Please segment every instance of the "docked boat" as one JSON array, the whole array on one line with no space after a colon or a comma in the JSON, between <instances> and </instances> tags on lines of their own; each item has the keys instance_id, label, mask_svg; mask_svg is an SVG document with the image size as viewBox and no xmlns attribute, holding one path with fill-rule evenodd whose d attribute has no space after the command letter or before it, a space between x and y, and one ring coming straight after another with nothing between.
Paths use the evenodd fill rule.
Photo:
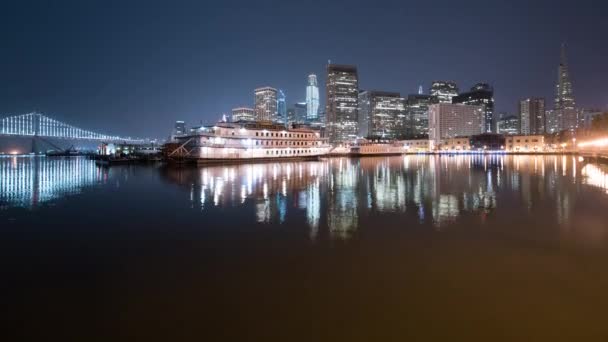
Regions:
<instances>
[{"instance_id":1,"label":"docked boat","mask_svg":"<svg viewBox=\"0 0 608 342\"><path fill-rule=\"evenodd\" d=\"M231 162L296 159L317 159L328 154L330 147L325 138L321 138L319 132L304 126L288 128L282 125L263 122L240 122L232 123L222 122L212 126L202 126L191 129L190 133L176 137L177 144L173 146L167 156L169 160L184 161L195 161L199 163L222 162Z\"/></svg>"},{"instance_id":2,"label":"docked boat","mask_svg":"<svg viewBox=\"0 0 608 342\"><path fill-rule=\"evenodd\" d=\"M350 155L355 156L364 156L387 155L399 155L404 154L405 150L403 144L396 142L375 142L364 139L359 139L356 143L350 147Z\"/></svg>"}]
</instances>

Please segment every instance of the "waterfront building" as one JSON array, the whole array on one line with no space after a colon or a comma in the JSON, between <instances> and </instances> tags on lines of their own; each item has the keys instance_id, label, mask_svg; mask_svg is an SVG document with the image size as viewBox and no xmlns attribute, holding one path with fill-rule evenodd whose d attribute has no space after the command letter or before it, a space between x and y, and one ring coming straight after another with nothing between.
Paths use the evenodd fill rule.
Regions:
<instances>
[{"instance_id":1,"label":"waterfront building","mask_svg":"<svg viewBox=\"0 0 608 342\"><path fill-rule=\"evenodd\" d=\"M255 98L255 108L256 120L261 121L276 121L278 115L278 111L277 90L271 87L262 87L254 90Z\"/></svg>"},{"instance_id":2,"label":"waterfront building","mask_svg":"<svg viewBox=\"0 0 608 342\"><path fill-rule=\"evenodd\" d=\"M356 138L358 131L358 78L357 67L350 65L344 65L328 64L327 69L326 92L326 123L328 135L330 143L349 142Z\"/></svg>"},{"instance_id":3,"label":"waterfront building","mask_svg":"<svg viewBox=\"0 0 608 342\"><path fill-rule=\"evenodd\" d=\"M484 132L484 108L480 106L457 104L440 103L429 106L429 138L434 145L441 144L442 139L447 139L459 137L467 137L480 134ZM431 146L431 148L435 148L436 146Z\"/></svg>"},{"instance_id":4,"label":"waterfront building","mask_svg":"<svg viewBox=\"0 0 608 342\"><path fill-rule=\"evenodd\" d=\"M459 138L454 138L440 139L437 144L434 140L429 140L429 147L431 151L437 150L438 151L468 151L471 149L469 137L457 137Z\"/></svg>"},{"instance_id":5,"label":"waterfront building","mask_svg":"<svg viewBox=\"0 0 608 342\"><path fill-rule=\"evenodd\" d=\"M405 135L406 119L404 105L404 100L399 93L379 91L361 91L359 94L359 112L358 116L359 134L360 137L366 137L388 139L393 139Z\"/></svg>"},{"instance_id":6,"label":"waterfront building","mask_svg":"<svg viewBox=\"0 0 608 342\"><path fill-rule=\"evenodd\" d=\"M511 136L506 136L505 144L507 152L521 152L525 153L530 152L540 152L545 151L545 141L543 135L513 135Z\"/></svg>"},{"instance_id":7,"label":"waterfront building","mask_svg":"<svg viewBox=\"0 0 608 342\"><path fill-rule=\"evenodd\" d=\"M430 151L430 147L429 140L427 139L409 139L405 140L400 140L399 143L404 145L403 146L406 154L407 153L423 153L428 152Z\"/></svg>"},{"instance_id":8,"label":"waterfront building","mask_svg":"<svg viewBox=\"0 0 608 342\"><path fill-rule=\"evenodd\" d=\"M406 113L408 124L407 123L406 136L419 138L428 137L429 121L428 122L429 114L429 105L433 103L434 97L430 95L416 94L412 94L408 96L405 106Z\"/></svg>"},{"instance_id":9,"label":"waterfront building","mask_svg":"<svg viewBox=\"0 0 608 342\"><path fill-rule=\"evenodd\" d=\"M526 98L528 99L521 100L519 104L520 130L520 134L526 135L545 134L545 102L544 98Z\"/></svg>"},{"instance_id":10,"label":"waterfront building","mask_svg":"<svg viewBox=\"0 0 608 342\"><path fill-rule=\"evenodd\" d=\"M452 103L458 104L479 105L484 107L484 122L485 132L489 133L496 132L496 123L494 117L494 100L493 96L494 92L492 87L488 84L484 83L478 83L471 88L469 92L463 93L452 98Z\"/></svg>"},{"instance_id":11,"label":"waterfront building","mask_svg":"<svg viewBox=\"0 0 608 342\"><path fill-rule=\"evenodd\" d=\"M279 122L285 124L287 124L288 119L287 118L286 96L282 90L278 90L277 105L277 117L274 121Z\"/></svg>"},{"instance_id":12,"label":"waterfront building","mask_svg":"<svg viewBox=\"0 0 608 342\"><path fill-rule=\"evenodd\" d=\"M186 133L186 126L184 121L177 121L175 122L174 131L174 135L182 135Z\"/></svg>"},{"instance_id":13,"label":"waterfront building","mask_svg":"<svg viewBox=\"0 0 608 342\"><path fill-rule=\"evenodd\" d=\"M308 85L306 89L306 95L307 117L307 121L314 121L318 119L319 109L319 91L317 82L317 78L315 74L310 74L308 77Z\"/></svg>"},{"instance_id":14,"label":"waterfront building","mask_svg":"<svg viewBox=\"0 0 608 342\"><path fill-rule=\"evenodd\" d=\"M433 81L430 88L430 95L435 97L435 101L438 103L452 103L452 98L458 95L459 90L455 82L449 81Z\"/></svg>"},{"instance_id":15,"label":"waterfront building","mask_svg":"<svg viewBox=\"0 0 608 342\"><path fill-rule=\"evenodd\" d=\"M505 148L505 136L501 134L489 133L483 133L483 134L472 136L470 139L470 147L472 150L485 151L503 151Z\"/></svg>"},{"instance_id":16,"label":"waterfront building","mask_svg":"<svg viewBox=\"0 0 608 342\"><path fill-rule=\"evenodd\" d=\"M255 111L253 108L243 107L239 107L237 108L233 108L232 111L232 122L245 121L254 121L256 120L256 116Z\"/></svg>"},{"instance_id":17,"label":"waterfront building","mask_svg":"<svg viewBox=\"0 0 608 342\"><path fill-rule=\"evenodd\" d=\"M513 135L520 134L520 121L519 117L514 115L504 116L498 121L497 126L497 133L505 135Z\"/></svg>"}]
</instances>

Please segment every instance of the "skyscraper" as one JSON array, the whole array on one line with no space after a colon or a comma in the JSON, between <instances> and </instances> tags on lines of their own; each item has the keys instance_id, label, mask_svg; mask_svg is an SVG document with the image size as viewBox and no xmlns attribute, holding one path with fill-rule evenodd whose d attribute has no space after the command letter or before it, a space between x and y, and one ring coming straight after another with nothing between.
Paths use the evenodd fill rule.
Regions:
<instances>
[{"instance_id":1,"label":"skyscraper","mask_svg":"<svg viewBox=\"0 0 608 342\"><path fill-rule=\"evenodd\" d=\"M399 93L378 91L361 91L359 94L359 136L366 137L390 139L394 139L405 135L406 119L404 104L404 100Z\"/></svg>"},{"instance_id":2,"label":"skyscraper","mask_svg":"<svg viewBox=\"0 0 608 342\"><path fill-rule=\"evenodd\" d=\"M277 118L278 112L277 108L278 104L277 97L277 91L275 88L267 87L263 87L255 89L255 108L256 120L261 121L275 121Z\"/></svg>"},{"instance_id":3,"label":"skyscraper","mask_svg":"<svg viewBox=\"0 0 608 342\"><path fill-rule=\"evenodd\" d=\"M486 133L496 132L496 122L494 118L494 106L493 89L489 84L483 83L478 83L470 89L470 91L461 94L452 98L452 103L457 103L471 105L480 105L484 107L484 125Z\"/></svg>"},{"instance_id":4,"label":"skyscraper","mask_svg":"<svg viewBox=\"0 0 608 342\"><path fill-rule=\"evenodd\" d=\"M287 124L288 119L287 118L287 116L286 97L283 91L279 89L278 93L277 106L277 110L278 114L276 119L272 121L275 121Z\"/></svg>"},{"instance_id":5,"label":"skyscraper","mask_svg":"<svg viewBox=\"0 0 608 342\"><path fill-rule=\"evenodd\" d=\"M329 64L327 67L326 92L326 121L328 135L330 143L349 141L356 138L358 131L358 78L357 67L350 65L341 65Z\"/></svg>"},{"instance_id":6,"label":"skyscraper","mask_svg":"<svg viewBox=\"0 0 608 342\"><path fill-rule=\"evenodd\" d=\"M544 98L529 98L521 101L519 105L520 129L521 134L526 135L530 135L545 134L545 102Z\"/></svg>"},{"instance_id":7,"label":"skyscraper","mask_svg":"<svg viewBox=\"0 0 608 342\"><path fill-rule=\"evenodd\" d=\"M184 121L177 121L175 122L174 131L174 135L182 135L186 133L186 126Z\"/></svg>"},{"instance_id":8,"label":"skyscraper","mask_svg":"<svg viewBox=\"0 0 608 342\"><path fill-rule=\"evenodd\" d=\"M408 96L406 103L406 112L408 124L407 123L406 135L411 138L421 138L428 137L429 109L429 105L433 104L434 97L430 95L418 94L413 94Z\"/></svg>"},{"instance_id":9,"label":"skyscraper","mask_svg":"<svg viewBox=\"0 0 608 342\"><path fill-rule=\"evenodd\" d=\"M459 137L466 137L480 134L484 132L484 110L483 106L456 104L438 103L440 104L433 104L429 106L429 138L435 146L442 144L440 140Z\"/></svg>"},{"instance_id":10,"label":"skyscraper","mask_svg":"<svg viewBox=\"0 0 608 342\"><path fill-rule=\"evenodd\" d=\"M497 133L500 134L511 135L515 135L520 134L520 122L519 117L513 115L511 116L505 116L499 119L497 123Z\"/></svg>"},{"instance_id":11,"label":"skyscraper","mask_svg":"<svg viewBox=\"0 0 608 342\"><path fill-rule=\"evenodd\" d=\"M300 124L306 123L307 119L307 103L305 102L299 102L294 104L295 112L295 118L294 122Z\"/></svg>"},{"instance_id":12,"label":"skyscraper","mask_svg":"<svg viewBox=\"0 0 608 342\"><path fill-rule=\"evenodd\" d=\"M575 109L575 102L573 94L572 85L569 78L569 71L566 56L566 49L565 44L562 44L561 49L560 63L558 69L558 79L556 87L555 109L559 110L562 109Z\"/></svg>"},{"instance_id":13,"label":"skyscraper","mask_svg":"<svg viewBox=\"0 0 608 342\"><path fill-rule=\"evenodd\" d=\"M308 76L308 85L306 89L306 94L307 116L307 120L313 121L318 119L319 103L319 91L317 83L317 79L316 75L312 74Z\"/></svg>"},{"instance_id":14,"label":"skyscraper","mask_svg":"<svg viewBox=\"0 0 608 342\"><path fill-rule=\"evenodd\" d=\"M566 130L575 130L579 125L579 111L576 110L576 105L573 93L572 84L569 77L569 70L566 55L566 49L565 44L561 44L561 48L560 63L558 67L558 78L556 86L555 109L553 114L557 121L559 131Z\"/></svg>"},{"instance_id":15,"label":"skyscraper","mask_svg":"<svg viewBox=\"0 0 608 342\"><path fill-rule=\"evenodd\" d=\"M256 119L255 111L253 108L243 107L239 107L237 108L233 108L232 111L232 120L233 122L242 121L255 121Z\"/></svg>"},{"instance_id":16,"label":"skyscraper","mask_svg":"<svg viewBox=\"0 0 608 342\"><path fill-rule=\"evenodd\" d=\"M452 98L458 95L459 90L455 82L449 81L433 81L431 85L430 91L430 95L434 96L437 103L452 103Z\"/></svg>"}]
</instances>

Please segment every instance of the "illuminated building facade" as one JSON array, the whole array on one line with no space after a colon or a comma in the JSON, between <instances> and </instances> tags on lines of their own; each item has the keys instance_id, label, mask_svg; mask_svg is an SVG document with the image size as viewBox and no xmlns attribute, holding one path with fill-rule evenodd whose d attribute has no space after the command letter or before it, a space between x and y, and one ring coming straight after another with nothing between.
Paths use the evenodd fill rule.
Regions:
<instances>
[{"instance_id":1,"label":"illuminated building facade","mask_svg":"<svg viewBox=\"0 0 608 342\"><path fill-rule=\"evenodd\" d=\"M443 139L462 137L467 137L484 133L484 108L480 106L457 104L438 103L440 104L434 104L429 107L429 138L434 145L439 145ZM430 146L433 148L437 146Z\"/></svg>"},{"instance_id":2,"label":"illuminated building facade","mask_svg":"<svg viewBox=\"0 0 608 342\"><path fill-rule=\"evenodd\" d=\"M429 117L429 105L432 104L434 97L430 95L418 94L413 94L408 96L405 106L406 114L408 123L406 127L406 136L413 137L419 138L428 137Z\"/></svg>"},{"instance_id":3,"label":"illuminated building facade","mask_svg":"<svg viewBox=\"0 0 608 342\"><path fill-rule=\"evenodd\" d=\"M506 116L500 119L497 124L497 133L507 135L513 135L520 134L520 122L519 117L514 115L510 116Z\"/></svg>"},{"instance_id":4,"label":"illuminated building facade","mask_svg":"<svg viewBox=\"0 0 608 342\"><path fill-rule=\"evenodd\" d=\"M492 87L488 84L482 83L478 83L470 89L470 91L461 94L452 98L452 103L458 104L477 105L484 107L484 125L486 133L496 132L496 123L494 117L494 100L493 96L494 92Z\"/></svg>"},{"instance_id":5,"label":"illuminated building facade","mask_svg":"<svg viewBox=\"0 0 608 342\"><path fill-rule=\"evenodd\" d=\"M520 134L526 135L545 134L545 102L544 98L528 98L523 100L519 104L520 128Z\"/></svg>"},{"instance_id":6,"label":"illuminated building facade","mask_svg":"<svg viewBox=\"0 0 608 342\"><path fill-rule=\"evenodd\" d=\"M254 90L255 98L255 110L256 120L261 121L276 121L278 114L278 108L277 89L270 87L262 87Z\"/></svg>"},{"instance_id":7,"label":"illuminated building facade","mask_svg":"<svg viewBox=\"0 0 608 342\"><path fill-rule=\"evenodd\" d=\"M326 93L326 124L329 141L333 143L352 141L356 138L358 131L358 78L357 67L350 65L343 65L329 64L327 68Z\"/></svg>"},{"instance_id":8,"label":"illuminated building facade","mask_svg":"<svg viewBox=\"0 0 608 342\"><path fill-rule=\"evenodd\" d=\"M435 101L438 103L452 103L452 98L458 95L459 90L455 82L449 81L433 81L430 88L430 95L435 97Z\"/></svg>"},{"instance_id":9,"label":"illuminated building facade","mask_svg":"<svg viewBox=\"0 0 608 342\"><path fill-rule=\"evenodd\" d=\"M392 139L405 135L406 119L404 104L404 100L399 93L376 91L361 91L359 94L359 136L366 137Z\"/></svg>"},{"instance_id":10,"label":"illuminated building facade","mask_svg":"<svg viewBox=\"0 0 608 342\"><path fill-rule=\"evenodd\" d=\"M277 113L278 111L277 117L274 121L282 123L287 124L287 112L286 101L286 97L283 91L282 90L278 90L277 107Z\"/></svg>"},{"instance_id":11,"label":"illuminated building facade","mask_svg":"<svg viewBox=\"0 0 608 342\"><path fill-rule=\"evenodd\" d=\"M232 120L233 122L244 121L254 121L256 120L256 116L255 111L253 108L243 107L240 107L232 109Z\"/></svg>"},{"instance_id":12,"label":"illuminated building facade","mask_svg":"<svg viewBox=\"0 0 608 342\"><path fill-rule=\"evenodd\" d=\"M317 79L316 75L312 74L308 76L308 85L306 89L306 95L307 117L307 121L313 121L318 119L319 109L319 91L318 86Z\"/></svg>"},{"instance_id":13,"label":"illuminated building facade","mask_svg":"<svg viewBox=\"0 0 608 342\"><path fill-rule=\"evenodd\" d=\"M175 122L174 131L174 135L182 135L186 133L186 126L184 121L177 121Z\"/></svg>"}]
</instances>

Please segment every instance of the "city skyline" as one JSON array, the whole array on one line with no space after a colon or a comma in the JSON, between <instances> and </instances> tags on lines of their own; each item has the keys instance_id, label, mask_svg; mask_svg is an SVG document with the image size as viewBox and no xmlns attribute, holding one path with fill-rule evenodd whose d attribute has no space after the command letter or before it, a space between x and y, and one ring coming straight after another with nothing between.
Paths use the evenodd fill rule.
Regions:
<instances>
[{"instance_id":1,"label":"city skyline","mask_svg":"<svg viewBox=\"0 0 608 342\"><path fill-rule=\"evenodd\" d=\"M566 41L568 48L568 67L578 106L582 108L605 108L608 101L606 86L596 75L608 73L601 57L607 55L601 29L594 30L589 27L600 24L601 14L592 7L566 5L556 9L551 19L537 20L548 4L534 3L525 14L518 13L517 6L498 5L491 9L472 1L466 4L472 11L469 15L482 20L474 25L450 17L450 12L457 9L455 5L444 6L419 4L413 12L404 5L389 13L355 2L350 12L337 19L330 15L340 6L334 3L320 13L311 31L326 32L323 39L273 58L262 58L261 52L251 50L252 44L275 46L277 42L286 46L311 32L273 30L265 36L255 34L268 28L266 23L248 32L240 27L226 27L223 33L212 30L229 14L248 22L244 14L234 14L230 6L164 6L155 2L147 2L146 6L128 5L106 6L102 3L83 5L75 2L61 8L47 5L12 4L5 12L2 23L8 49L14 53L2 55L3 85L0 94L0 111L3 115L41 111L61 120L102 131L138 136L167 137L175 120L182 120L191 125L217 120L237 106L253 107L250 92L260 86L268 85L285 91L288 106L305 99L306 90L302 80L311 73L318 76L321 109L325 107L324 85L326 62L357 65L360 81L359 88L399 92L404 97L416 93L421 84L427 92L433 80L453 80L463 89L480 82L488 83L495 88L495 111L516 114L519 100L530 97L544 97L548 102L555 97L556 69L560 62L560 45ZM285 8L272 8L270 15L280 18L276 25L289 21L283 14L293 12L304 5L286 4ZM256 6L243 3L234 5L242 7L250 14L261 13L273 6L269 3ZM568 16L584 17L588 24L563 27L558 23ZM421 24L431 15L441 20L431 31ZM17 21L26 18L32 24L16 33ZM363 37L371 49L362 49L352 42ZM405 44L395 47L382 37L399 39ZM454 26L459 34L456 38L443 36ZM509 26L512 16L517 16L518 27ZM358 26L362 17L370 19L366 25ZM362 35L352 35L353 29L360 31ZM244 50L248 51L244 56L237 53ZM155 20L162 13L162 21Z\"/></svg>"}]
</instances>

